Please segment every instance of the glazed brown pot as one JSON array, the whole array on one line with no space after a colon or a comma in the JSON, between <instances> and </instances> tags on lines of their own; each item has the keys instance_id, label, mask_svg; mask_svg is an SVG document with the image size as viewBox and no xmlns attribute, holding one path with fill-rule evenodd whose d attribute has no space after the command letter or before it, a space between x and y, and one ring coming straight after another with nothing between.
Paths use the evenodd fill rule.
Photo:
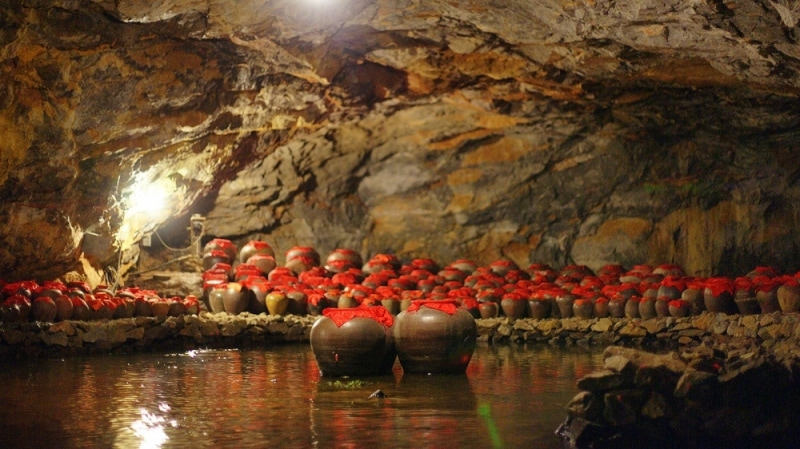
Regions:
<instances>
[{"instance_id":1,"label":"glazed brown pot","mask_svg":"<svg viewBox=\"0 0 800 449\"><path fill-rule=\"evenodd\" d=\"M249 297L245 295L242 285L236 282L227 283L227 287L222 292L223 307L225 312L235 315L244 312L249 304Z\"/></svg>"},{"instance_id":2,"label":"glazed brown pot","mask_svg":"<svg viewBox=\"0 0 800 449\"><path fill-rule=\"evenodd\" d=\"M470 313L458 307L455 301L447 300L436 301L424 300L412 301L411 306L397 316L394 325L395 343L399 360L406 373L464 373L475 350L477 334L477 328L475 320Z\"/></svg>"},{"instance_id":3,"label":"glazed brown pot","mask_svg":"<svg viewBox=\"0 0 800 449\"><path fill-rule=\"evenodd\" d=\"M239 261L242 263L248 263L248 260L253 256L257 254L271 256L274 261L275 254L273 249L267 242L256 240L252 240L244 244L239 252Z\"/></svg>"},{"instance_id":4,"label":"glazed brown pot","mask_svg":"<svg viewBox=\"0 0 800 449\"><path fill-rule=\"evenodd\" d=\"M652 296L643 297L638 304L639 308L639 317L643 319L649 319L653 318L657 316L656 309L656 298Z\"/></svg>"},{"instance_id":5,"label":"glazed brown pot","mask_svg":"<svg viewBox=\"0 0 800 449\"><path fill-rule=\"evenodd\" d=\"M609 316L616 318L621 318L625 317L625 307L627 299L620 297L610 299L608 303L608 308Z\"/></svg>"},{"instance_id":6,"label":"glazed brown pot","mask_svg":"<svg viewBox=\"0 0 800 449\"><path fill-rule=\"evenodd\" d=\"M390 374L396 358L393 331L393 318L383 307L369 308L358 307L349 309L325 308L324 315L315 322L310 331L310 344L320 373L324 376L366 376Z\"/></svg>"},{"instance_id":7,"label":"glazed brown pot","mask_svg":"<svg viewBox=\"0 0 800 449\"><path fill-rule=\"evenodd\" d=\"M39 296L32 301L31 305L30 316L34 321L45 322L54 322L58 311L56 304L50 296Z\"/></svg>"},{"instance_id":8,"label":"glazed brown pot","mask_svg":"<svg viewBox=\"0 0 800 449\"><path fill-rule=\"evenodd\" d=\"M266 284L257 282L245 282L245 288L244 293L247 298L247 305L246 310L254 314L266 313L267 311L265 300L266 296L268 293L268 287Z\"/></svg>"},{"instance_id":9,"label":"glazed brown pot","mask_svg":"<svg viewBox=\"0 0 800 449\"><path fill-rule=\"evenodd\" d=\"M511 298L505 297L501 299L500 306L503 312L508 318L513 319L519 319L524 317L527 311L528 306L527 301L523 298Z\"/></svg>"},{"instance_id":10,"label":"glazed brown pot","mask_svg":"<svg viewBox=\"0 0 800 449\"><path fill-rule=\"evenodd\" d=\"M61 321L70 320L72 316L73 310L73 306L72 301L70 297L62 294L53 299L55 303L57 308L56 321Z\"/></svg>"},{"instance_id":11,"label":"glazed brown pot","mask_svg":"<svg viewBox=\"0 0 800 449\"><path fill-rule=\"evenodd\" d=\"M573 305L574 299L575 301L575 296L571 294L562 294L557 296L555 300L558 308L560 318L568 318L574 316Z\"/></svg>"},{"instance_id":12,"label":"glazed brown pot","mask_svg":"<svg viewBox=\"0 0 800 449\"><path fill-rule=\"evenodd\" d=\"M778 303L782 312L787 313L797 312L800 311L800 286L797 282L791 281L780 286L777 290L777 297Z\"/></svg>"},{"instance_id":13,"label":"glazed brown pot","mask_svg":"<svg viewBox=\"0 0 800 449\"><path fill-rule=\"evenodd\" d=\"M607 318L610 314L610 308L608 299L604 297L600 297L602 298L597 298L594 302L594 316L598 318Z\"/></svg>"},{"instance_id":14,"label":"glazed brown pot","mask_svg":"<svg viewBox=\"0 0 800 449\"><path fill-rule=\"evenodd\" d=\"M307 294L303 292L298 290L294 290L286 293L288 300L288 304L287 308L286 313L293 315L302 316L307 314L308 306L308 299Z\"/></svg>"},{"instance_id":15,"label":"glazed brown pot","mask_svg":"<svg viewBox=\"0 0 800 449\"><path fill-rule=\"evenodd\" d=\"M236 260L238 253L237 249L235 245L232 241L226 239L216 238L211 240L204 245L203 252L207 253L214 250L219 250L224 252L230 262L226 263L232 263Z\"/></svg>"},{"instance_id":16,"label":"glazed brown pot","mask_svg":"<svg viewBox=\"0 0 800 449\"><path fill-rule=\"evenodd\" d=\"M583 319L592 319L594 311L594 306L589 299L580 298L573 301L573 315L578 318Z\"/></svg>"},{"instance_id":17,"label":"glazed brown pot","mask_svg":"<svg viewBox=\"0 0 800 449\"><path fill-rule=\"evenodd\" d=\"M492 301L481 301L478 305L479 315L480 313L481 318L496 318L499 314L499 308L498 304ZM407 304L410 305L410 299Z\"/></svg>"},{"instance_id":18,"label":"glazed brown pot","mask_svg":"<svg viewBox=\"0 0 800 449\"><path fill-rule=\"evenodd\" d=\"M536 319L544 319L550 317L552 304L549 298L542 298L540 299L531 299L527 301L528 307L529 317Z\"/></svg>"}]
</instances>

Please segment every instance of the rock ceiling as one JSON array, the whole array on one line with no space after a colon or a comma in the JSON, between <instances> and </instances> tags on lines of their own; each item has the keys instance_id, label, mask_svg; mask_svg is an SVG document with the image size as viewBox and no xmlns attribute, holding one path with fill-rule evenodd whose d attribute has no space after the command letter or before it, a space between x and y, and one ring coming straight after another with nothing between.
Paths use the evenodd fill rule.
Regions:
<instances>
[{"instance_id":1,"label":"rock ceiling","mask_svg":"<svg viewBox=\"0 0 800 449\"><path fill-rule=\"evenodd\" d=\"M132 260L140 237L178 219L184 227L191 212L206 215L206 233L239 241L261 237L283 250L295 244L311 244L323 251L346 245L367 254L391 250L405 257L473 258L483 263L504 256L520 263L583 264L666 262L682 263L690 274L735 273L761 263L800 270L799 203L800 48L797 44L800 7L795 1L642 1L236 0L115 0L73 1L8 0L0 6L0 193L0 278L52 278L71 272L94 276L123 259ZM131 199L155 183L170 192L163 209L153 215L137 214Z\"/></svg>"}]
</instances>

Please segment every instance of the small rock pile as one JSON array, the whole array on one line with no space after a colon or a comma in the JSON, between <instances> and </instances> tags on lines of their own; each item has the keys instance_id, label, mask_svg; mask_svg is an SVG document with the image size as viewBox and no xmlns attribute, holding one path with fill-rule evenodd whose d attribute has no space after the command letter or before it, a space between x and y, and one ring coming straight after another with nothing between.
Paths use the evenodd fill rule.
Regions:
<instances>
[{"instance_id":1,"label":"small rock pile","mask_svg":"<svg viewBox=\"0 0 800 449\"><path fill-rule=\"evenodd\" d=\"M800 428L795 423L800 407L800 357L796 344L781 344L769 351L745 340L732 343L694 346L681 353L654 354L617 346L606 347L604 368L577 380L579 392L567 406L567 419L556 432L573 448L594 448L644 447L651 448L794 448L800 436Z\"/></svg>"}]
</instances>

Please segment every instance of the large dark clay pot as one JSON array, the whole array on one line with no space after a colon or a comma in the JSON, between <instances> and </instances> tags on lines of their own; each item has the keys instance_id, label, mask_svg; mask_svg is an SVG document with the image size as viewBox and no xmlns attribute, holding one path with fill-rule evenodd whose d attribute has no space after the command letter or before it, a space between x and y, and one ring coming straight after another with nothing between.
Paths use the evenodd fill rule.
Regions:
<instances>
[{"instance_id":1,"label":"large dark clay pot","mask_svg":"<svg viewBox=\"0 0 800 449\"><path fill-rule=\"evenodd\" d=\"M320 372L324 376L365 376L390 374L396 357L393 332L393 319L386 309L381 307L366 308L358 307L349 309L329 308L323 311L324 315L314 323L310 332L310 344Z\"/></svg>"},{"instance_id":2,"label":"large dark clay pot","mask_svg":"<svg viewBox=\"0 0 800 449\"><path fill-rule=\"evenodd\" d=\"M470 361L476 345L477 327L474 319L470 313L458 307L455 301L447 300L437 301L415 300L408 309L397 316L394 326L395 343L400 362L405 372L410 373L464 373Z\"/></svg>"}]
</instances>

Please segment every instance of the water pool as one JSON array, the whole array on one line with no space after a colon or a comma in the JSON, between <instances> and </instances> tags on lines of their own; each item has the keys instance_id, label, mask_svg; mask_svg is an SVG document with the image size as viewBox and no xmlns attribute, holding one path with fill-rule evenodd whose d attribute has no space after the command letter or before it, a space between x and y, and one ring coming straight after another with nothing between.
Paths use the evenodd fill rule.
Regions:
<instances>
[{"instance_id":1,"label":"water pool","mask_svg":"<svg viewBox=\"0 0 800 449\"><path fill-rule=\"evenodd\" d=\"M308 345L276 345L262 350L214 350L180 353L74 357L63 359L4 361L0 377L0 447L7 448L253 448L276 447L309 448L370 448L374 447L425 448L560 448L563 444L553 433L565 416L564 406L577 391L575 380L603 365L601 348L533 346L478 346L465 375L447 376L404 375L398 362L393 375L373 378L321 378ZM379 388L387 395L384 399L367 398Z\"/></svg>"}]
</instances>

